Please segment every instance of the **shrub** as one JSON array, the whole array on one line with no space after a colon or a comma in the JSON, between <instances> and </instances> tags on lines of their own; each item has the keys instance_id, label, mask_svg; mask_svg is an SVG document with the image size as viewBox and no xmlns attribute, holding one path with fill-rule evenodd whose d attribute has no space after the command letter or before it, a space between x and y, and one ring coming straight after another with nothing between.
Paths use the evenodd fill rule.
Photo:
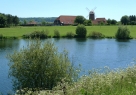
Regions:
<instances>
[{"instance_id":1,"label":"shrub","mask_svg":"<svg viewBox=\"0 0 136 95\"><path fill-rule=\"evenodd\" d=\"M82 25L78 25L76 29L76 33L78 37L86 37L87 31L85 26L81 24Z\"/></svg>"},{"instance_id":2,"label":"shrub","mask_svg":"<svg viewBox=\"0 0 136 95\"><path fill-rule=\"evenodd\" d=\"M130 37L130 32L128 28L126 27L120 26L122 27L119 27L115 35L116 38L119 39L129 39Z\"/></svg>"},{"instance_id":3,"label":"shrub","mask_svg":"<svg viewBox=\"0 0 136 95\"><path fill-rule=\"evenodd\" d=\"M107 68L99 70L100 69L94 70L89 71L90 75L81 77L81 79L77 82L72 85L66 84L68 83L62 84L65 85L67 94L65 95L135 95L136 93L136 82L135 84L136 78L136 65L132 66L134 67L129 67L125 69L113 70L111 72L111 70ZM61 87L62 89L61 85L59 85L53 89L52 92L54 94L47 93L50 95L54 95L55 92L56 94L60 95L64 95L63 92L65 90L59 90ZM105 73L99 73L103 71L105 71Z\"/></svg>"},{"instance_id":4,"label":"shrub","mask_svg":"<svg viewBox=\"0 0 136 95\"><path fill-rule=\"evenodd\" d=\"M66 37L71 38L72 38L76 35L72 32L67 32Z\"/></svg>"},{"instance_id":5,"label":"shrub","mask_svg":"<svg viewBox=\"0 0 136 95\"><path fill-rule=\"evenodd\" d=\"M105 36L103 34L99 32L94 31L88 35L90 36L88 37L97 38L103 38Z\"/></svg>"},{"instance_id":6,"label":"shrub","mask_svg":"<svg viewBox=\"0 0 136 95\"><path fill-rule=\"evenodd\" d=\"M29 34L27 34L23 35L23 38L33 38L31 39L36 38L40 38L41 39L49 37L48 36L48 30L44 31L45 30L41 31L35 31Z\"/></svg>"},{"instance_id":7,"label":"shrub","mask_svg":"<svg viewBox=\"0 0 136 95\"><path fill-rule=\"evenodd\" d=\"M55 38L59 38L60 36L60 34L58 30L56 28L54 31L54 36Z\"/></svg>"},{"instance_id":8,"label":"shrub","mask_svg":"<svg viewBox=\"0 0 136 95\"><path fill-rule=\"evenodd\" d=\"M51 89L64 79L65 79L65 81L69 83L73 82L77 75L78 75L75 68L74 68L72 64L68 58L68 54L65 50L61 53L59 53L53 43L47 41L46 43L42 44L41 45L41 41L37 40L34 42L35 41L30 42L32 43L25 48L24 48L19 51L13 52L15 53L8 56L8 57L10 61L9 65L10 69L10 73L9 74L12 78L13 76L13 81L14 89L22 89L24 88L30 90L35 91L36 88L43 89Z\"/></svg>"},{"instance_id":9,"label":"shrub","mask_svg":"<svg viewBox=\"0 0 136 95\"><path fill-rule=\"evenodd\" d=\"M0 39L4 38L3 37L2 33L1 35L0 33Z\"/></svg>"}]
</instances>

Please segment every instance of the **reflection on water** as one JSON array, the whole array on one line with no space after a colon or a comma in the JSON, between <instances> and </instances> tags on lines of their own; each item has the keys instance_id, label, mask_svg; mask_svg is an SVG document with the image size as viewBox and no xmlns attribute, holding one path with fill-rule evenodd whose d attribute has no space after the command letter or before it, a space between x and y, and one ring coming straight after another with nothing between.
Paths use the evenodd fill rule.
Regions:
<instances>
[{"instance_id":1,"label":"reflection on water","mask_svg":"<svg viewBox=\"0 0 136 95\"><path fill-rule=\"evenodd\" d=\"M126 67L129 63L133 62L133 59L136 58L136 40L121 41L113 39L66 39L60 38L62 39L48 39L48 40L52 40L57 47L59 52L63 51L65 48L69 53L69 58L73 61L75 66L78 66L78 64L81 64L83 70L86 70L86 72L91 69L94 68L102 68L106 66L110 67L111 69L118 68L122 68ZM9 68L7 64L8 64L8 60L6 58L7 54L12 53L13 53L13 51L21 49L22 47L27 45L27 44L31 41L27 39L25 40L22 39L18 40L12 40L8 39L10 40L0 40L0 91L4 93L5 94L11 90L12 90L11 78L10 80L8 77L8 70ZM47 41L47 39L45 40L42 42Z\"/></svg>"},{"instance_id":2,"label":"reflection on water","mask_svg":"<svg viewBox=\"0 0 136 95\"><path fill-rule=\"evenodd\" d=\"M0 40L0 49L5 49L9 48L18 47L19 41L20 40L15 40L11 39L9 40Z\"/></svg>"}]
</instances>

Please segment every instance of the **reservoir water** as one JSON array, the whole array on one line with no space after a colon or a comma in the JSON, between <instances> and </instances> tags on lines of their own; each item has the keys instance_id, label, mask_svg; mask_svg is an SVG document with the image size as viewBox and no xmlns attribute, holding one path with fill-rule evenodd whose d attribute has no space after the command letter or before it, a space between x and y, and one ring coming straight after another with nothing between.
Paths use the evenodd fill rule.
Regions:
<instances>
[{"instance_id":1,"label":"reservoir water","mask_svg":"<svg viewBox=\"0 0 136 95\"><path fill-rule=\"evenodd\" d=\"M81 64L83 70L87 71L92 69L95 68L95 69L99 68L103 68L106 66L107 66L111 69L120 68L124 68L135 63L134 59L136 58L136 40L120 41L115 40L117 39L62 39L64 38L59 39L55 39L51 38L53 39L45 39L44 41L50 40L54 42L55 46L57 47L59 52L63 51L65 48L69 53L69 57L70 59L74 64L76 66L79 64ZM0 40L0 93L3 93L4 95L8 93L13 92L12 89L12 85L11 80L8 76L9 69L8 64L7 54L11 54L12 53L16 50L20 50L22 47L27 45L29 41L30 40L24 39L17 39L15 40L9 39L7 40Z\"/></svg>"}]
</instances>

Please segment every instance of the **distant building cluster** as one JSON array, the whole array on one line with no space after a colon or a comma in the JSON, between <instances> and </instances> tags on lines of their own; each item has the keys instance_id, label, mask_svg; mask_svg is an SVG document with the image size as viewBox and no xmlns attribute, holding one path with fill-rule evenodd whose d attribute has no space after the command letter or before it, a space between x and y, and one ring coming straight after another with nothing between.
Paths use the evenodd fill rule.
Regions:
<instances>
[{"instance_id":1,"label":"distant building cluster","mask_svg":"<svg viewBox=\"0 0 136 95\"><path fill-rule=\"evenodd\" d=\"M54 20L54 25L70 25L74 24L74 19L75 21L76 16L70 16L62 15L60 16ZM92 11L90 11L89 16L89 20L91 20L93 25L97 25L102 23L105 24L107 23L105 18L96 18L95 20L95 13Z\"/></svg>"},{"instance_id":2,"label":"distant building cluster","mask_svg":"<svg viewBox=\"0 0 136 95\"><path fill-rule=\"evenodd\" d=\"M74 19L75 21L76 16L66 16L62 15L57 18L56 19L54 22L54 25L70 25L74 24Z\"/></svg>"}]
</instances>

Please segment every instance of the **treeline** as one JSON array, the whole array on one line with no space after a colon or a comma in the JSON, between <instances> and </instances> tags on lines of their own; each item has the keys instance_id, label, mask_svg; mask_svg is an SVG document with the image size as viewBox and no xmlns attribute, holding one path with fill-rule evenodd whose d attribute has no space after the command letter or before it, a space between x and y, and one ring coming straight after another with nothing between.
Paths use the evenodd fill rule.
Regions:
<instances>
[{"instance_id":1,"label":"treeline","mask_svg":"<svg viewBox=\"0 0 136 95\"><path fill-rule=\"evenodd\" d=\"M118 22L114 19L108 19L107 21L107 25L116 25L117 23Z\"/></svg>"},{"instance_id":2,"label":"treeline","mask_svg":"<svg viewBox=\"0 0 136 95\"><path fill-rule=\"evenodd\" d=\"M122 24L127 25L136 25L136 16L134 15L129 15L131 16L124 15L126 16L122 16L121 21Z\"/></svg>"},{"instance_id":3,"label":"treeline","mask_svg":"<svg viewBox=\"0 0 136 95\"><path fill-rule=\"evenodd\" d=\"M23 24L26 20L26 23L28 23L32 21L34 21L38 24L40 24L44 22L50 22L50 23L54 22L54 20L58 17L29 17L27 18L19 18L20 23Z\"/></svg>"},{"instance_id":4,"label":"treeline","mask_svg":"<svg viewBox=\"0 0 136 95\"><path fill-rule=\"evenodd\" d=\"M8 27L13 26L17 26L19 23L19 18L16 16L12 16L14 15L8 14L0 13L0 28Z\"/></svg>"}]
</instances>

